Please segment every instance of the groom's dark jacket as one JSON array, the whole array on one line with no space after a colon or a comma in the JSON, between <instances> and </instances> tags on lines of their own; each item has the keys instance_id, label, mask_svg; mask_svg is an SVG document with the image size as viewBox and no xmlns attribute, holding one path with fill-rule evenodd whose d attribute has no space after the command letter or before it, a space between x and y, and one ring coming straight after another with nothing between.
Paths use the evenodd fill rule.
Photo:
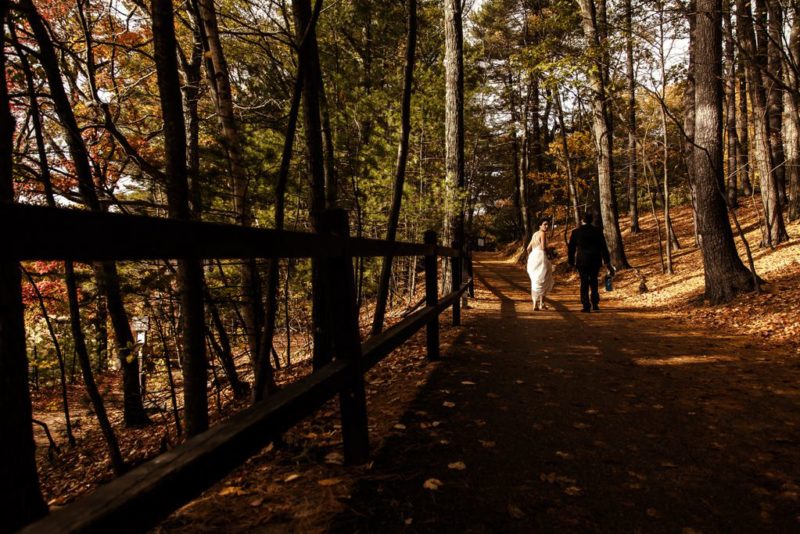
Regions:
<instances>
[{"instance_id":1,"label":"groom's dark jacket","mask_svg":"<svg viewBox=\"0 0 800 534\"><path fill-rule=\"evenodd\" d=\"M568 246L568 263L579 268L595 269L599 269L602 263L610 266L610 257L603 230L591 224L583 224L572 232Z\"/></svg>"}]
</instances>

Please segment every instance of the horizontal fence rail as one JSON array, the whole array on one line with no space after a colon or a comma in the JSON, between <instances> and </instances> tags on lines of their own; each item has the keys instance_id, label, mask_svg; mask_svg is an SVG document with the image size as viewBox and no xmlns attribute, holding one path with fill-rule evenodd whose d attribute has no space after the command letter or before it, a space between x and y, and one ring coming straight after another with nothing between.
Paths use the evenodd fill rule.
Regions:
<instances>
[{"instance_id":1,"label":"horizontal fence rail","mask_svg":"<svg viewBox=\"0 0 800 534\"><path fill-rule=\"evenodd\" d=\"M347 213L342 210L326 210L320 219L328 225L325 233L317 234L259 229L222 224L180 221L151 217L14 205L0 207L0 227L14 229L1 238L2 253L13 260L51 260L102 261L197 258L318 258L324 261L328 300L324 324L338 349L334 359L306 377L281 389L277 393L130 471L91 494L27 527L23 532L139 532L153 526L183 504L189 502L280 435L319 409L326 402L339 395L345 458L348 463L366 462L369 447L363 375L423 327L427 331L427 359L439 359L439 315L452 307L454 325L460 324L460 299L468 289L472 293L471 256L455 244L452 248L437 245L435 232L426 232L424 244L393 242L348 237ZM425 306L380 333L361 342L355 298L352 258L359 256L399 256L412 255L425 256ZM438 298L438 257L448 257L452 276L449 294Z\"/></svg>"},{"instance_id":2,"label":"horizontal fence rail","mask_svg":"<svg viewBox=\"0 0 800 534\"><path fill-rule=\"evenodd\" d=\"M454 257L461 255L459 250L442 246L378 240L256 228L207 222L187 221L129 214L105 213L15 204L0 206L0 228L10 229L2 239L2 254L5 259L24 260L43 260L108 261L195 258L201 259L262 258L297 258L328 257L344 255L363 257L432 255Z\"/></svg>"}]
</instances>

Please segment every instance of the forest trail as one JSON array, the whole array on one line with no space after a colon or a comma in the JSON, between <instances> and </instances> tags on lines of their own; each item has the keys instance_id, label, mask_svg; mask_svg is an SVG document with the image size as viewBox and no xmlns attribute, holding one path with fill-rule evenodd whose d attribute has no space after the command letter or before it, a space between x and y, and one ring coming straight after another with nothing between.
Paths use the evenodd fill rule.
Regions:
<instances>
[{"instance_id":1,"label":"forest trail","mask_svg":"<svg viewBox=\"0 0 800 534\"><path fill-rule=\"evenodd\" d=\"M330 525L334 531L616 531L631 532L796 531L800 526L800 429L798 425L800 365L785 355L761 351L748 339L717 332L688 330L660 312L603 307L599 313L580 314L576 286L558 283L545 311L532 311L526 272L496 255L476 254L476 298L462 315L464 327L400 421L406 428L385 439L368 474L359 478L345 511ZM422 486L431 478L443 483L436 491Z\"/></svg>"}]
</instances>

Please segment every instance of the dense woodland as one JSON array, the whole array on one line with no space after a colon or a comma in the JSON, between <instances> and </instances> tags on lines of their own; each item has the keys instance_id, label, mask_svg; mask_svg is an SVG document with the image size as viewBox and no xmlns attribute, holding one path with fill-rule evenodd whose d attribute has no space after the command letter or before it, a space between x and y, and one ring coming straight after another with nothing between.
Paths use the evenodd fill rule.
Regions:
<instances>
[{"instance_id":1,"label":"dense woodland","mask_svg":"<svg viewBox=\"0 0 800 534\"><path fill-rule=\"evenodd\" d=\"M800 2L785 0L404 0L375 1L125 0L0 0L3 29L0 90L0 201L311 232L325 232L322 210L334 207L348 210L352 235L420 243L425 230L437 229L442 243L475 247L479 238L496 247L528 241L543 217L565 235L587 209L601 222L615 267L621 271L638 264L627 252L623 232L638 233L640 217L655 217L661 270L672 274L675 250L699 246L704 261L706 301L721 304L760 286L752 258L755 249L773 249L788 239L786 223L800 217ZM296 260L116 262L16 262L0 261L0 351L2 451L0 482L4 528L20 526L47 513L35 464L48 461L34 449L30 395L46 390L61 411L53 446L81 447L72 424L68 388L79 384L90 400L91 425L101 429L110 467L118 476L130 466L129 454L116 437L123 429L147 427L171 446L202 431L230 407L259 401L280 388L279 370L326 362L325 340L315 339L316 308L311 290L322 282L317 263ZM356 260L357 297L365 337L420 301L420 259ZM747 242L736 211L744 202L758 208L761 239ZM670 206L692 206L694 235L677 235L671 221ZM120 418L106 407L110 398L119 399ZM4 228L4 240L14 240L14 228Z\"/></svg>"}]
</instances>

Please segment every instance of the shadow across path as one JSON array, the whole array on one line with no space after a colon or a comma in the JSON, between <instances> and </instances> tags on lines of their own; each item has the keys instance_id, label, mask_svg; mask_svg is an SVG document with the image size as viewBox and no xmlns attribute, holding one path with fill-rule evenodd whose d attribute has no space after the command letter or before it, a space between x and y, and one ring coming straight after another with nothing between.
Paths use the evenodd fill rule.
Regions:
<instances>
[{"instance_id":1,"label":"shadow across path","mask_svg":"<svg viewBox=\"0 0 800 534\"><path fill-rule=\"evenodd\" d=\"M351 532L422 531L508 532L621 531L632 532L797 531L800 475L798 406L800 367L788 358L759 351L745 339L676 326L663 315L636 310L604 309L600 313L580 314L576 287L558 287L548 300L552 309L533 312L524 271L489 254L476 260L476 298L465 318L461 341L452 345L400 421L404 425L385 440L369 470L360 478L346 509L330 526L332 531Z\"/></svg>"}]
</instances>

